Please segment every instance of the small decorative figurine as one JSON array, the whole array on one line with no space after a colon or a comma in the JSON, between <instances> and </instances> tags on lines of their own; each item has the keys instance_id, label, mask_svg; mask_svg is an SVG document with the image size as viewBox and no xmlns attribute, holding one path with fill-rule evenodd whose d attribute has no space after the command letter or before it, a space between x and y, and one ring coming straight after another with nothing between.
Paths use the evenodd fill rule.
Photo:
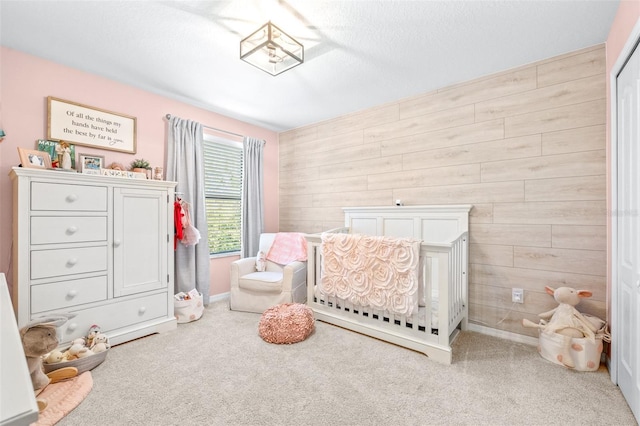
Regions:
<instances>
[{"instance_id":1,"label":"small decorative figurine","mask_svg":"<svg viewBox=\"0 0 640 426\"><path fill-rule=\"evenodd\" d=\"M56 148L56 152L58 156L58 161L59 167L66 170L70 170L72 168L70 152L71 152L71 148L67 142L61 140Z\"/></svg>"},{"instance_id":2,"label":"small decorative figurine","mask_svg":"<svg viewBox=\"0 0 640 426\"><path fill-rule=\"evenodd\" d=\"M163 180L163 168L161 167L156 167L154 173L154 180Z\"/></svg>"}]
</instances>

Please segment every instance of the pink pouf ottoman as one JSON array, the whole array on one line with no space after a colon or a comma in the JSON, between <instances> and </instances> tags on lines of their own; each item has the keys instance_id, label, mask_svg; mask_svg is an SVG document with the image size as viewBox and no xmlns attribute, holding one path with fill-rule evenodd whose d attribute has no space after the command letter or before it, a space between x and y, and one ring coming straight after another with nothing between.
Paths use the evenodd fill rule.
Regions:
<instances>
[{"instance_id":1,"label":"pink pouf ottoman","mask_svg":"<svg viewBox=\"0 0 640 426\"><path fill-rule=\"evenodd\" d=\"M312 309L303 304L297 303L278 304L268 309L263 313L259 323L259 334L262 339L269 343L282 344L291 344L305 340L314 330L314 319Z\"/></svg>"}]
</instances>

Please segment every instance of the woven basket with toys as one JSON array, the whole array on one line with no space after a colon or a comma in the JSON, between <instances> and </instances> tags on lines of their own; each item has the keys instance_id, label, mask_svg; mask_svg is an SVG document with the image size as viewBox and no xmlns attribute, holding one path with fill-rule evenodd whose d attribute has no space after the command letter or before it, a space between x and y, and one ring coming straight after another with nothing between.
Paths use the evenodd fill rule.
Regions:
<instances>
[{"instance_id":1,"label":"woven basket with toys","mask_svg":"<svg viewBox=\"0 0 640 426\"><path fill-rule=\"evenodd\" d=\"M110 348L109 339L103 332L102 334L98 325L92 325L86 337L76 338L68 348L56 349L43 356L43 366L45 374L47 374L58 369L66 367L73 367L77 368L79 374L94 368L104 361Z\"/></svg>"}]
</instances>

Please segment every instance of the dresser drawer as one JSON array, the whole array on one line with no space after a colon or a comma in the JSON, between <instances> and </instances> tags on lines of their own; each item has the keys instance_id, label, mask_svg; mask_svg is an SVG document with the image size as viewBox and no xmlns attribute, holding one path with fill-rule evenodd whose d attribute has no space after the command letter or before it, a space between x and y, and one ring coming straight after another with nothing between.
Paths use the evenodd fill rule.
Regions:
<instances>
[{"instance_id":1,"label":"dresser drawer","mask_svg":"<svg viewBox=\"0 0 640 426\"><path fill-rule=\"evenodd\" d=\"M107 298L107 275L103 276L73 280L66 280L61 282L36 285L31 285L31 313L38 313L53 310L67 311L69 307L108 299Z\"/></svg>"},{"instance_id":2,"label":"dresser drawer","mask_svg":"<svg viewBox=\"0 0 640 426\"><path fill-rule=\"evenodd\" d=\"M103 333L109 336L110 332L121 328L128 327L168 315L168 293L162 293L104 305L82 310L72 311L76 316L60 327L62 342L68 342L79 337L86 336L91 325L95 324L100 326Z\"/></svg>"},{"instance_id":3,"label":"dresser drawer","mask_svg":"<svg viewBox=\"0 0 640 426\"><path fill-rule=\"evenodd\" d=\"M55 183L33 182L31 194L31 210L38 211L107 211L107 187L101 186L59 184Z\"/></svg>"},{"instance_id":4,"label":"dresser drawer","mask_svg":"<svg viewBox=\"0 0 640 426\"><path fill-rule=\"evenodd\" d=\"M67 243L107 241L107 217L93 217L71 216L61 217L35 216L31 218L31 244Z\"/></svg>"},{"instance_id":5,"label":"dresser drawer","mask_svg":"<svg viewBox=\"0 0 640 426\"><path fill-rule=\"evenodd\" d=\"M66 249L46 250L33 250L31 253L31 279L35 279L91 272L106 271L108 255L106 246L100 246L96 247L87 247Z\"/></svg>"}]
</instances>

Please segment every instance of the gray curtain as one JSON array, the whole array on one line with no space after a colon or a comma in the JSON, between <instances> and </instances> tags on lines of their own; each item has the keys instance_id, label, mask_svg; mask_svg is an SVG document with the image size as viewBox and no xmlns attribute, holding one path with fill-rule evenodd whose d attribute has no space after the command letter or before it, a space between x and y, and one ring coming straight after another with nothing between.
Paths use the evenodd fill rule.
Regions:
<instances>
[{"instance_id":1,"label":"gray curtain","mask_svg":"<svg viewBox=\"0 0 640 426\"><path fill-rule=\"evenodd\" d=\"M263 183L263 149L265 141L249 137L245 137L243 143L243 180L242 203L242 230L241 257L251 257L257 254L259 246L259 236L264 230Z\"/></svg>"},{"instance_id":2,"label":"gray curtain","mask_svg":"<svg viewBox=\"0 0 640 426\"><path fill-rule=\"evenodd\" d=\"M167 163L167 180L177 181L176 191L179 197L191 205L189 210L192 223L202 235L198 244L187 246L178 242L175 254L175 292L187 292L195 287L203 296L203 302L206 306L209 302L210 274L210 259L208 243L208 230L205 209L204 170L202 140L202 124L172 116L169 120Z\"/></svg>"}]
</instances>

